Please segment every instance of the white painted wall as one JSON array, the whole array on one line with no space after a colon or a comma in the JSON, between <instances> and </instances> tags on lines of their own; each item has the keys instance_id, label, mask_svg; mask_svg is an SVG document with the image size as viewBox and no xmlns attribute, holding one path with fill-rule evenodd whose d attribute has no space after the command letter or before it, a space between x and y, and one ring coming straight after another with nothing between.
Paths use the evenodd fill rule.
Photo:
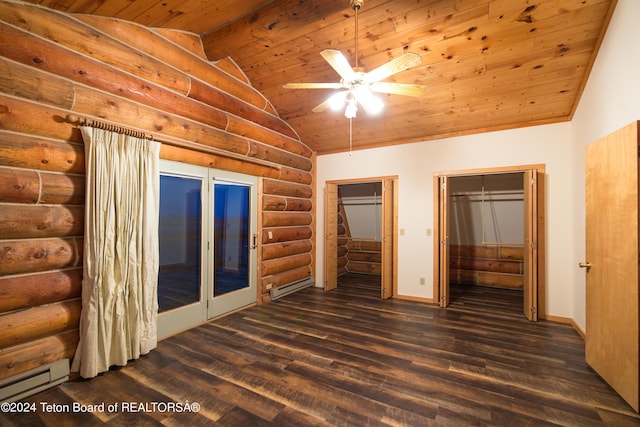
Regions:
<instances>
[{"instance_id":1,"label":"white painted wall","mask_svg":"<svg viewBox=\"0 0 640 427\"><path fill-rule=\"evenodd\" d=\"M548 313L558 316L570 316L571 312L564 302L571 297L569 258L571 251L571 210L565 201L570 197L571 185L571 173L567 165L571 163L570 123L541 126L381 148L353 152L352 156L346 153L317 156L317 194L322 195L326 181L394 175L398 175L399 228L404 230L404 235L398 237L398 291L400 295L433 299L433 238L427 236L426 230L433 227L433 177L435 173L444 171L532 164L545 164L547 173L547 204L549 208L547 213L548 267L548 280L553 278L554 286L550 286L548 292ZM323 267L324 263L324 200L319 196L317 208L317 251L316 278L319 285L324 283ZM419 285L421 276L426 279L426 285Z\"/></svg>"},{"instance_id":2,"label":"white painted wall","mask_svg":"<svg viewBox=\"0 0 640 427\"><path fill-rule=\"evenodd\" d=\"M619 0L576 114L571 122L437 140L354 152L352 156L346 153L317 156L317 250L316 277L318 286L323 284L324 246L324 201L322 195L326 181L389 175L399 175L399 227L405 230L398 243L398 290L400 295L433 298L433 239L426 236L426 228L433 228L433 174L442 171L544 163L547 174L546 226L547 254L547 314L572 319L585 331L585 305L584 272L576 266L584 257L584 147L599 138L640 118L640 27L636 24L640 15L640 0ZM426 285L419 285L419 277L426 277Z\"/></svg>"},{"instance_id":3,"label":"white painted wall","mask_svg":"<svg viewBox=\"0 0 640 427\"><path fill-rule=\"evenodd\" d=\"M572 319L584 330L586 329L585 310L585 272L577 267L578 262L585 260L585 154L585 147L590 143L632 122L640 119L640 27L637 22L640 17L640 0L619 0L581 100L571 123L572 149L573 188L571 201L575 209L572 234L574 249L571 262L571 280L573 287L571 294L573 304Z\"/></svg>"}]
</instances>

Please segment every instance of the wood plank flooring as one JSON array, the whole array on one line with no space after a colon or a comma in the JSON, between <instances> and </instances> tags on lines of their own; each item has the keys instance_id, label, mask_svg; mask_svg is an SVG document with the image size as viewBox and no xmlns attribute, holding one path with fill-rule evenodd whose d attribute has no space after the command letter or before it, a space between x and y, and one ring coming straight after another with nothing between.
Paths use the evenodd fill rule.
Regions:
<instances>
[{"instance_id":1,"label":"wood plank flooring","mask_svg":"<svg viewBox=\"0 0 640 427\"><path fill-rule=\"evenodd\" d=\"M73 381L25 399L38 405L34 414L0 414L0 425L63 425L316 426L455 426L466 425L493 426L623 426L640 425L640 417L584 363L584 342L570 326L547 322L529 323L521 313L521 294L452 288L452 305L447 309L400 299L380 300L379 281L372 277L353 275L341 278L338 289L328 292L315 288L308 288L269 304L248 308L162 341L156 350L136 361L88 381ZM97 405L105 402L104 411L73 413L74 405ZM199 404L199 412L173 411L169 404L185 405ZM59 405L64 413L45 413L42 402ZM108 405L118 404L117 410L108 411Z\"/></svg>"}]
</instances>

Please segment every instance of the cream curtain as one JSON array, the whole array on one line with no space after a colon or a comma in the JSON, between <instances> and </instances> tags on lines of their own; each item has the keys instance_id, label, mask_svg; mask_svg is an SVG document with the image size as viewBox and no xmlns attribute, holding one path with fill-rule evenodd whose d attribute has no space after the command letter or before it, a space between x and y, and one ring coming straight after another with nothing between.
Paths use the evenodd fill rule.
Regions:
<instances>
[{"instance_id":1,"label":"cream curtain","mask_svg":"<svg viewBox=\"0 0 640 427\"><path fill-rule=\"evenodd\" d=\"M82 311L80 323L80 339L71 369L85 378L91 378L115 365L121 366L151 351L157 344L157 283L159 259L158 238L159 194L159 143L91 127L81 127L85 144L86 180L86 195L83 280L82 287Z\"/></svg>"}]
</instances>

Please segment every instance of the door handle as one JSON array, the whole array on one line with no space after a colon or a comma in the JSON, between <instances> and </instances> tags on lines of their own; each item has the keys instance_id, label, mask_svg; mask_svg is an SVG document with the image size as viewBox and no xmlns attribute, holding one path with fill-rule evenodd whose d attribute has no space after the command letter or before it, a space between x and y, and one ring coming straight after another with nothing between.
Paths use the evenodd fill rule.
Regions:
<instances>
[{"instance_id":1,"label":"door handle","mask_svg":"<svg viewBox=\"0 0 640 427\"><path fill-rule=\"evenodd\" d=\"M580 262L579 265L580 268L584 268L588 271L589 271L592 265L588 262Z\"/></svg>"}]
</instances>

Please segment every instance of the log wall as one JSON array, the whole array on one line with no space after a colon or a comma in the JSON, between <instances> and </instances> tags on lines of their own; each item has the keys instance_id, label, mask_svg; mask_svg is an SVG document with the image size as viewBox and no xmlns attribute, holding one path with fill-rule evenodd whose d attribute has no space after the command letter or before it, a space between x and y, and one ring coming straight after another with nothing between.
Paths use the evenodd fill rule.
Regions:
<instances>
[{"instance_id":1,"label":"log wall","mask_svg":"<svg viewBox=\"0 0 640 427\"><path fill-rule=\"evenodd\" d=\"M499 287L515 289L523 289L524 281L524 247L496 246L477 246L451 245L450 250L450 282L455 283Z\"/></svg>"},{"instance_id":2,"label":"log wall","mask_svg":"<svg viewBox=\"0 0 640 427\"><path fill-rule=\"evenodd\" d=\"M154 29L107 18L67 15L43 8L0 0L0 379L73 355L77 344L82 274L84 195L84 149L79 130L64 119L68 114L97 119L150 133L163 143L160 157L259 176L261 204L259 260L260 302L269 300L265 285L278 286L312 274L313 243L313 153L279 117L265 98L246 81L244 74L227 59L214 64L205 59L199 39L194 35Z\"/></svg>"},{"instance_id":3,"label":"log wall","mask_svg":"<svg viewBox=\"0 0 640 427\"><path fill-rule=\"evenodd\" d=\"M347 256L348 262L346 266L347 270L352 273L381 275L382 246L382 242L378 241L364 240L350 240L347 245L348 251Z\"/></svg>"}]
</instances>

